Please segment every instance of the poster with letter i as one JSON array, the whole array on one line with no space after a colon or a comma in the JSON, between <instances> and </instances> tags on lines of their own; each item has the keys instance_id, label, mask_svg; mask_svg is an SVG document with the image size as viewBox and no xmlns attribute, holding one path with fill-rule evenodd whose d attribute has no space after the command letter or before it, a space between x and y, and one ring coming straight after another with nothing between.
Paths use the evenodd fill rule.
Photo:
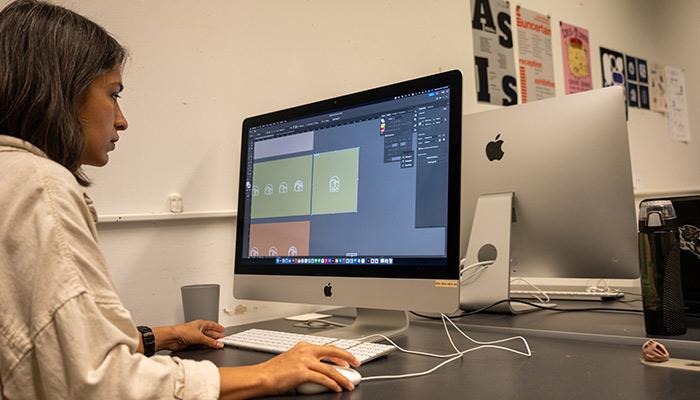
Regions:
<instances>
[{"instance_id":1,"label":"poster with letter i","mask_svg":"<svg viewBox=\"0 0 700 400\"><path fill-rule=\"evenodd\" d=\"M497 105L512 105L518 103L517 85L515 70L512 27L509 2L501 0L470 0L471 10L471 24L473 40L477 101Z\"/></svg>"}]
</instances>

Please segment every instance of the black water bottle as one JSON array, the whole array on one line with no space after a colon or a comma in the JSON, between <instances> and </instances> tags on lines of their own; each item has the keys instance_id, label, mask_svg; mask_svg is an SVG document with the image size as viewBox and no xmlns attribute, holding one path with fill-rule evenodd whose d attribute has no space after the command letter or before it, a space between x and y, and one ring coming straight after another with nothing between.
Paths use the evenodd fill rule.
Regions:
<instances>
[{"instance_id":1,"label":"black water bottle","mask_svg":"<svg viewBox=\"0 0 700 400\"><path fill-rule=\"evenodd\" d=\"M652 335L677 335L686 333L686 325L680 267L680 244L677 217L672 202L668 200L648 200L640 203L639 226L639 243L641 284L643 300L644 317L646 332Z\"/></svg>"}]
</instances>

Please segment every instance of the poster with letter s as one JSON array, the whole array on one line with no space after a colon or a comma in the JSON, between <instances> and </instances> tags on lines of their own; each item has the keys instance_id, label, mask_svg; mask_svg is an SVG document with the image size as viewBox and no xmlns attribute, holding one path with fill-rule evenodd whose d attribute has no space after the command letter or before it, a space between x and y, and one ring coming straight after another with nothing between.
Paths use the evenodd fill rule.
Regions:
<instances>
[{"instance_id":1,"label":"poster with letter s","mask_svg":"<svg viewBox=\"0 0 700 400\"><path fill-rule=\"evenodd\" d=\"M502 0L470 0L471 6L471 22L474 52L476 88L477 92L477 101L497 105L513 105L518 103L517 84L515 72L513 36L509 2Z\"/></svg>"}]
</instances>

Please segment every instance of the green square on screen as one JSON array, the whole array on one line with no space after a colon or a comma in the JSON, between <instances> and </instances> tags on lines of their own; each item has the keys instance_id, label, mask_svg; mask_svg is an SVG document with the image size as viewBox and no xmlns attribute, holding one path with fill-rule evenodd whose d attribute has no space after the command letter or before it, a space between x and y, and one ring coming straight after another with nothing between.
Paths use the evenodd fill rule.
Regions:
<instances>
[{"instance_id":1,"label":"green square on screen","mask_svg":"<svg viewBox=\"0 0 700 400\"><path fill-rule=\"evenodd\" d=\"M314 154L313 179L313 191L312 214L327 214L351 212L357 212L358 171L359 159L359 147L345 150Z\"/></svg>"},{"instance_id":2,"label":"green square on screen","mask_svg":"<svg viewBox=\"0 0 700 400\"><path fill-rule=\"evenodd\" d=\"M306 215L310 215L312 157L310 155L257 163L253 167L253 182L251 208L251 218L262 218Z\"/></svg>"}]
</instances>

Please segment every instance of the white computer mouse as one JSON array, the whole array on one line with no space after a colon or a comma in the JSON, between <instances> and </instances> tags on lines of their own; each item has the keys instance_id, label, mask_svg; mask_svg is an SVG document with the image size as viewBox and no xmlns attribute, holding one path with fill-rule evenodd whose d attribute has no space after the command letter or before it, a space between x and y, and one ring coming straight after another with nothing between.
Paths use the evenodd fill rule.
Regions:
<instances>
[{"instance_id":1,"label":"white computer mouse","mask_svg":"<svg viewBox=\"0 0 700 400\"><path fill-rule=\"evenodd\" d=\"M305 382L297 387L296 391L301 394L316 394L328 391L330 391L330 389L322 385L316 383L310 382ZM335 368L349 380L353 385L357 386L361 381L362 376L355 370L351 368L346 368L334 365L333 367Z\"/></svg>"}]
</instances>

